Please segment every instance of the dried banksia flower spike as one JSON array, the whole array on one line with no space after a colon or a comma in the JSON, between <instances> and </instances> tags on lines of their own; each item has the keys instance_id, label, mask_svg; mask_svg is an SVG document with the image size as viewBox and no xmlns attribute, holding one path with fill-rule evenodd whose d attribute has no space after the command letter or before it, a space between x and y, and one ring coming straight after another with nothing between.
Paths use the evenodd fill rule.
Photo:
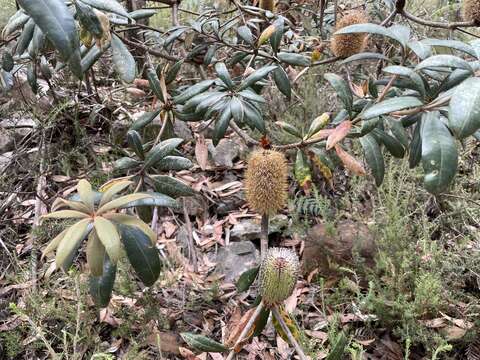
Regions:
<instances>
[{"instance_id":1,"label":"dried banksia flower spike","mask_svg":"<svg viewBox=\"0 0 480 360\"><path fill-rule=\"evenodd\" d=\"M335 56L342 58L346 58L364 51L366 44L368 35L365 33L354 33L350 34L343 34L333 35L331 45L331 49ZM368 19L363 11L352 11L337 21L336 27L336 31L351 25L358 24L367 23Z\"/></svg>"},{"instance_id":2,"label":"dried banksia flower spike","mask_svg":"<svg viewBox=\"0 0 480 360\"><path fill-rule=\"evenodd\" d=\"M264 256L261 263L259 277L259 291L262 297L263 304L268 307L273 307L282 303L291 295L295 286L298 276L300 266L298 257L294 251L286 248L270 248Z\"/></svg>"},{"instance_id":3,"label":"dried banksia flower spike","mask_svg":"<svg viewBox=\"0 0 480 360\"><path fill-rule=\"evenodd\" d=\"M462 15L465 21L472 21L476 24L480 24L480 1L476 0L464 0L462 5Z\"/></svg>"},{"instance_id":4,"label":"dried banksia flower spike","mask_svg":"<svg viewBox=\"0 0 480 360\"><path fill-rule=\"evenodd\" d=\"M286 157L281 153L276 151L262 149L253 152L248 162L245 177L246 199L251 209L262 215L261 234L261 255L263 256L268 248L268 220L269 216L275 214L285 206L288 195L288 171Z\"/></svg>"},{"instance_id":5,"label":"dried banksia flower spike","mask_svg":"<svg viewBox=\"0 0 480 360\"><path fill-rule=\"evenodd\" d=\"M287 197L288 184L287 186L288 172L286 157L282 153L272 150L258 150L253 152L248 161L245 177L246 198L251 209L262 215L274 215L286 205Z\"/></svg>"}]
</instances>

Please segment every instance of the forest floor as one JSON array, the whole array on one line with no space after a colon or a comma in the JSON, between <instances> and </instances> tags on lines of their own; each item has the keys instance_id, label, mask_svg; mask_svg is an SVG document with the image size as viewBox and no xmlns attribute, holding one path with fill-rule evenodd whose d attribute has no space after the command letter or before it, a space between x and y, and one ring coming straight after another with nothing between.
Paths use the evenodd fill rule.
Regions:
<instances>
[{"instance_id":1,"label":"forest floor","mask_svg":"<svg viewBox=\"0 0 480 360\"><path fill-rule=\"evenodd\" d=\"M19 113L17 99L4 99L1 115L33 120L33 128L23 131L15 144L16 150L0 172L0 186L2 190L0 246L0 358L13 359L51 358L55 355L67 359L149 359L153 358L222 359L220 354L192 354L178 334L184 331L199 332L224 343L243 324L241 319L256 298L256 285L244 293L236 293L235 280L240 273L258 263L260 219L248 210L243 195L243 177L247 148L233 132L216 148L193 136L190 126L180 122L175 127L176 134L186 139L182 150L201 165L176 174L200 193L186 203L189 225L183 212L161 212L158 224L158 244L164 265L161 277L151 288L143 288L125 262L121 262L112 300L108 308L97 311L88 295L87 277L82 272L84 258L78 258L69 274L55 271L53 258L39 259L38 254L66 223L47 222L32 231L37 178L46 175L45 206L50 206L54 198L71 194L78 179L86 177L97 186L112 178L111 166L130 121L152 105L106 88L100 90L115 103L95 118L87 105L77 108L78 122L73 124L54 111L45 116L42 125L49 139L44 174L39 174L39 121L27 110ZM478 145L474 142L465 144L458 178L449 196L434 198L421 188L422 174L411 173L405 160L389 159L386 181L377 190L371 178L352 177L343 170L336 171L331 179L316 178L311 192L297 192L291 183L289 207L272 220L271 246L294 247L302 259L303 273L294 293L284 305L297 322L305 352L313 359L322 359L336 350L342 359L479 359L480 343L475 330L478 326L480 270L480 239L478 227L480 215ZM293 351L269 324L260 336L244 346L240 359L292 359ZM187 251L189 226L193 228L194 254Z\"/></svg>"}]
</instances>

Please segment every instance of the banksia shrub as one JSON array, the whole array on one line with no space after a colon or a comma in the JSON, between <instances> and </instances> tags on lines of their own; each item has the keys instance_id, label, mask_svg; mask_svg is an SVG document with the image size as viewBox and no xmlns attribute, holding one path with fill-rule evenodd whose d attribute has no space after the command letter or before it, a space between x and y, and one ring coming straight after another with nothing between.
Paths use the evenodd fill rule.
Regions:
<instances>
[{"instance_id":1,"label":"banksia shrub","mask_svg":"<svg viewBox=\"0 0 480 360\"><path fill-rule=\"evenodd\" d=\"M248 162L245 179L246 195L247 201L252 209L262 215L271 215L276 213L285 206L287 199L287 180L288 174L287 163L285 157L282 153L271 150L259 150L253 152Z\"/></svg>"},{"instance_id":2,"label":"banksia shrub","mask_svg":"<svg viewBox=\"0 0 480 360\"><path fill-rule=\"evenodd\" d=\"M260 0L259 5L260 8L266 10L273 12L275 9L275 0Z\"/></svg>"},{"instance_id":3,"label":"banksia shrub","mask_svg":"<svg viewBox=\"0 0 480 360\"><path fill-rule=\"evenodd\" d=\"M353 34L348 34L334 35L331 44L331 49L335 56L343 58L346 58L358 53L363 52L366 46L367 33L355 33ZM336 27L336 31L351 25L358 24L367 23L368 20L364 12L358 11L352 11L337 21Z\"/></svg>"},{"instance_id":4,"label":"banksia shrub","mask_svg":"<svg viewBox=\"0 0 480 360\"><path fill-rule=\"evenodd\" d=\"M480 2L477 0L464 0L463 2L463 6L462 13L464 20L469 21L473 21L476 23L480 23Z\"/></svg>"},{"instance_id":5,"label":"banksia shrub","mask_svg":"<svg viewBox=\"0 0 480 360\"><path fill-rule=\"evenodd\" d=\"M284 248L270 248L262 260L259 276L259 291L266 306L270 306L279 305L289 297L292 293L296 283L300 266L298 257L294 251Z\"/></svg>"}]
</instances>

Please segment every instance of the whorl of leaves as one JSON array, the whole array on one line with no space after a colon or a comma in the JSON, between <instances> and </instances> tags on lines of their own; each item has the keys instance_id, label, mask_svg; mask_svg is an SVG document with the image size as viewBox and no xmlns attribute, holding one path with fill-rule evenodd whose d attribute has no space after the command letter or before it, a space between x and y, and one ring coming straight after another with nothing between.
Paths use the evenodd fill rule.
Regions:
<instances>
[{"instance_id":1,"label":"whorl of leaves","mask_svg":"<svg viewBox=\"0 0 480 360\"><path fill-rule=\"evenodd\" d=\"M274 214L284 207L286 203L288 195L287 190L287 183L288 171L286 159L282 153L271 150L259 150L253 152L248 162L245 179L246 195L247 201L251 209L261 214Z\"/></svg>"},{"instance_id":2,"label":"whorl of leaves","mask_svg":"<svg viewBox=\"0 0 480 360\"><path fill-rule=\"evenodd\" d=\"M364 51L366 45L367 33L355 33L353 34L334 35L331 44L331 49L335 56L343 58L346 58ZM341 18L337 21L336 28L337 31L345 27L356 24L368 23L368 19L365 13L361 11L352 11Z\"/></svg>"}]
</instances>

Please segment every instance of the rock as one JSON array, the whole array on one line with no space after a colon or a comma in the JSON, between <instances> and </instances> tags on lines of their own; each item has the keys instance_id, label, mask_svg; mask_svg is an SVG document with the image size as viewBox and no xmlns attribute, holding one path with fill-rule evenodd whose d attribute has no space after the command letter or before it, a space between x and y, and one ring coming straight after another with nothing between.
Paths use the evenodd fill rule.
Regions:
<instances>
[{"instance_id":1,"label":"rock","mask_svg":"<svg viewBox=\"0 0 480 360\"><path fill-rule=\"evenodd\" d=\"M127 117L122 117L124 118L119 118L112 123L110 132L112 137L112 140L114 144L123 144L126 140L126 135L132 123L132 121Z\"/></svg>"},{"instance_id":2,"label":"rock","mask_svg":"<svg viewBox=\"0 0 480 360\"><path fill-rule=\"evenodd\" d=\"M218 215L227 215L229 212L234 211L241 207L245 202L245 195L244 191L240 191L226 198L225 198L220 199L217 207L216 212Z\"/></svg>"},{"instance_id":3,"label":"rock","mask_svg":"<svg viewBox=\"0 0 480 360\"><path fill-rule=\"evenodd\" d=\"M316 268L320 269L321 274L323 274L331 272L330 265L332 259L338 264L346 265L354 263L354 258L360 257L367 266L374 266L374 259L377 249L375 240L373 235L369 229L365 224L348 220L343 220L334 225L324 224L319 224L310 229L305 240L305 247L303 257L303 265L304 269L307 273Z\"/></svg>"},{"instance_id":4,"label":"rock","mask_svg":"<svg viewBox=\"0 0 480 360\"><path fill-rule=\"evenodd\" d=\"M238 158L240 150L239 145L233 141L229 139L222 139L215 148L212 143L208 144L209 151L216 166L229 168L233 167L233 161Z\"/></svg>"},{"instance_id":5,"label":"rock","mask_svg":"<svg viewBox=\"0 0 480 360\"><path fill-rule=\"evenodd\" d=\"M235 224L231 231L230 235L232 240L236 241L253 240L260 238L261 229L260 220L258 219L248 219L238 222L240 223ZM269 235L274 233L278 233L288 226L289 221L287 215L275 215L270 221L269 231Z\"/></svg>"},{"instance_id":6,"label":"rock","mask_svg":"<svg viewBox=\"0 0 480 360\"><path fill-rule=\"evenodd\" d=\"M260 258L260 254L253 243L249 241L243 241L239 242L233 242L219 250L213 261L217 263L215 273L224 274L225 276L224 281L229 282L235 282L242 273L247 270L259 265Z\"/></svg>"},{"instance_id":7,"label":"rock","mask_svg":"<svg viewBox=\"0 0 480 360\"><path fill-rule=\"evenodd\" d=\"M173 128L176 136L183 139L187 141L193 139L193 135L191 130L187 123L183 121L175 121Z\"/></svg>"},{"instance_id":8,"label":"rock","mask_svg":"<svg viewBox=\"0 0 480 360\"><path fill-rule=\"evenodd\" d=\"M14 150L15 144L17 142L30 133L36 126L36 124L34 120L30 118L13 118L11 119L5 119L0 122L0 154L9 151Z\"/></svg>"}]
</instances>

